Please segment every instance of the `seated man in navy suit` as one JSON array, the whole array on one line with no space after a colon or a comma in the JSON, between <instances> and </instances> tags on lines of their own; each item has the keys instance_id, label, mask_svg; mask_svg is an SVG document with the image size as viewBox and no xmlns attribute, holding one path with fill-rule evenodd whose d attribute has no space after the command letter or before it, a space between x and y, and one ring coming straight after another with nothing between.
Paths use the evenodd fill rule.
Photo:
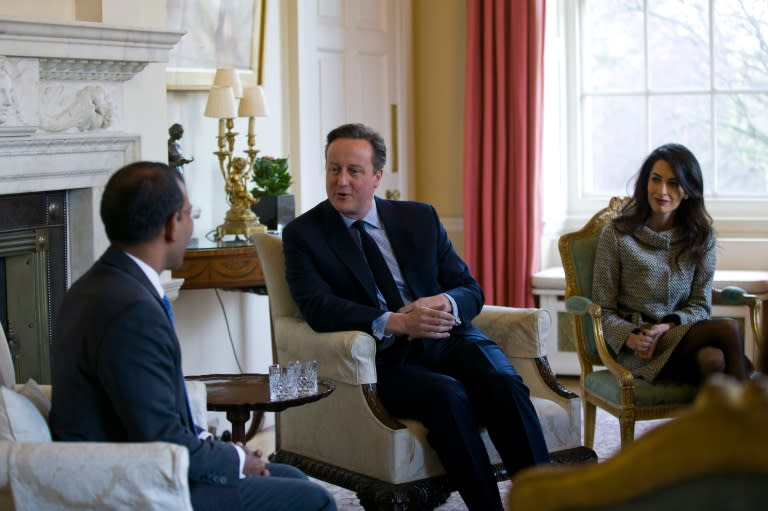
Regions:
<instances>
[{"instance_id":1,"label":"seated man in navy suit","mask_svg":"<svg viewBox=\"0 0 768 511\"><path fill-rule=\"evenodd\" d=\"M470 323L483 306L483 292L453 248L434 209L423 203L377 199L373 195L381 180L387 152L381 135L360 123L339 126L328 134L326 149L326 190L328 199L288 224L283 233L287 279L293 296L310 326L317 331L360 330L370 333L378 340L376 360L379 392L384 405L393 416L420 420L429 430L428 439L470 510L502 510L502 505L490 462L479 432L480 424L485 425L510 475L527 466L550 461L545 441L526 386L498 345Z\"/></svg>"},{"instance_id":2,"label":"seated man in navy suit","mask_svg":"<svg viewBox=\"0 0 768 511\"><path fill-rule=\"evenodd\" d=\"M53 396L49 423L56 440L77 441L144 442L161 441L187 446L189 453L189 479L192 504L195 510L254 510L335 511L335 500L298 470L290 466L264 463L259 451L253 452L243 445L215 441L192 422L182 369L180 347L174 328L170 305L160 281L160 272L180 266L193 229L191 210L182 175L162 163L136 162L121 169L111 176L102 195L101 216L111 245L87 273L72 285L64 297L54 338L52 373Z\"/></svg>"}]
</instances>

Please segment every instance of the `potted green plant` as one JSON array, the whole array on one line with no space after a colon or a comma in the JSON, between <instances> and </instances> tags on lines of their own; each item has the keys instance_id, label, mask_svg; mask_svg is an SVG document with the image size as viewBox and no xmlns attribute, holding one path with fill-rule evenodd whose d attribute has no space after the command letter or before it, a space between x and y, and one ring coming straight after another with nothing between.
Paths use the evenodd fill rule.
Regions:
<instances>
[{"instance_id":1,"label":"potted green plant","mask_svg":"<svg viewBox=\"0 0 768 511\"><path fill-rule=\"evenodd\" d=\"M271 230L278 230L295 217L295 206L293 194L287 194L288 189L292 183L292 178L288 168L288 158L278 158L270 156L255 157L251 176L254 186L251 190L252 195L259 199L257 204L253 205L252 209L259 218L261 223Z\"/></svg>"}]
</instances>

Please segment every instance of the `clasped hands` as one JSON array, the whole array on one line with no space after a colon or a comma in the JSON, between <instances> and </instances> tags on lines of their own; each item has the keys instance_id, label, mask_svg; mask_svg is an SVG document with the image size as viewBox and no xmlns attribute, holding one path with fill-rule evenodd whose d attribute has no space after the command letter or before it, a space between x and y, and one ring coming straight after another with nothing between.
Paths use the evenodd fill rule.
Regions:
<instances>
[{"instance_id":1,"label":"clasped hands","mask_svg":"<svg viewBox=\"0 0 768 511\"><path fill-rule=\"evenodd\" d=\"M441 294L432 296L420 298L402 307L390 315L386 327L386 332L391 334L407 336L408 340L419 338L442 339L450 336L450 331L456 324L452 311L451 303L445 295Z\"/></svg>"},{"instance_id":2,"label":"clasped hands","mask_svg":"<svg viewBox=\"0 0 768 511\"><path fill-rule=\"evenodd\" d=\"M636 357L646 360L651 359L657 342L665 333L671 329L672 325L668 323L659 323L648 328L638 329L634 330L629 336L625 342L626 346L633 350Z\"/></svg>"},{"instance_id":3,"label":"clasped hands","mask_svg":"<svg viewBox=\"0 0 768 511\"><path fill-rule=\"evenodd\" d=\"M246 446L238 442L237 445L245 451L245 462L243 468L243 473L250 476L259 477L265 477L270 475L269 471L266 467L266 462L261 457L263 453L259 448L254 451L249 450Z\"/></svg>"}]
</instances>

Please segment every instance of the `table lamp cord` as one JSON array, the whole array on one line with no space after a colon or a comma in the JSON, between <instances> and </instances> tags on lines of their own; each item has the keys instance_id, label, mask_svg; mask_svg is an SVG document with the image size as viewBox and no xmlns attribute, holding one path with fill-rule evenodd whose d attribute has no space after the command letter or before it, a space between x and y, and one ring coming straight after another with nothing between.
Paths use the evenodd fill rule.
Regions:
<instances>
[{"instance_id":1,"label":"table lamp cord","mask_svg":"<svg viewBox=\"0 0 768 511\"><path fill-rule=\"evenodd\" d=\"M243 373L243 370L239 360L235 346L233 340L228 319L224 305L219 293L219 289L214 289L215 293L220 305L224 318L226 326L229 342L232 349L232 353L237 366L241 374Z\"/></svg>"}]
</instances>

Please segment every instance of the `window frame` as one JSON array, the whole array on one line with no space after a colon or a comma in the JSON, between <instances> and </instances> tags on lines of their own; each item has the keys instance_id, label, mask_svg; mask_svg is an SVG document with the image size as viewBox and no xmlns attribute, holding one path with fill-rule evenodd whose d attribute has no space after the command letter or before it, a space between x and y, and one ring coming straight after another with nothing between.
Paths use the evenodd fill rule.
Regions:
<instances>
[{"instance_id":1,"label":"window frame","mask_svg":"<svg viewBox=\"0 0 768 511\"><path fill-rule=\"evenodd\" d=\"M544 218L549 224L558 223L566 229L582 224L583 220L606 205L611 194L584 195L585 163L582 107L584 103L581 70L584 62L581 47L581 12L586 0L550 0L547 4L547 17L556 16L548 24L547 42L550 48L545 47L545 59L556 59L546 63L545 82L545 126L543 155L544 185ZM768 236L768 193L761 197L722 198L706 195L707 209L715 220L715 227L720 237L756 238ZM713 101L718 92L712 85L707 96ZM644 86L646 98L658 94ZM717 148L713 146L713 157L717 162ZM644 109L648 117L648 99ZM648 60L644 65L647 73ZM551 79L558 81L555 86ZM557 217L562 221L553 222ZM562 183L567 183L564 191Z\"/></svg>"}]
</instances>

